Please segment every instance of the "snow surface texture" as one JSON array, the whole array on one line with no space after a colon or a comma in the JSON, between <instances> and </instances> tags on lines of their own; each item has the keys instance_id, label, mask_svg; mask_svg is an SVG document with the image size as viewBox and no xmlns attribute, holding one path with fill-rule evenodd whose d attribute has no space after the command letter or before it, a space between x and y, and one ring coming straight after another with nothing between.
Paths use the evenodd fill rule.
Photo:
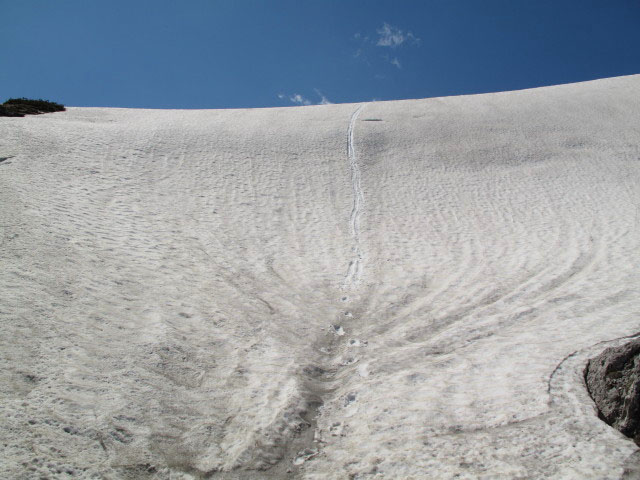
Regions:
<instances>
[{"instance_id":1,"label":"snow surface texture","mask_svg":"<svg viewBox=\"0 0 640 480\"><path fill-rule=\"evenodd\" d=\"M69 108L68 112L0 121L0 259L0 478L78 477L93 478L415 478L620 478L638 462L634 443L598 419L581 375L588 358L640 330L640 75L525 91L436 99L254 110L186 111Z\"/></svg>"}]
</instances>

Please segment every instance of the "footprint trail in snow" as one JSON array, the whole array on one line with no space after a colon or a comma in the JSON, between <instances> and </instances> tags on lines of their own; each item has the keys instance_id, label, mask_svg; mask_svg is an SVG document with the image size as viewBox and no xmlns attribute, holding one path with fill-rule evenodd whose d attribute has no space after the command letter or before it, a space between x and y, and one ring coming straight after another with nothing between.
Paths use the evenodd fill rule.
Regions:
<instances>
[{"instance_id":1,"label":"footprint trail in snow","mask_svg":"<svg viewBox=\"0 0 640 480\"><path fill-rule=\"evenodd\" d=\"M354 142L354 134L356 122L365 105L360 105L354 112L351 117L347 135L347 151L351 174L351 180L353 195L353 205L350 217L350 229L354 243L353 250L353 257L349 264L348 270L343 283L343 288L353 287L359 284L362 274L363 264L363 253L360 244L360 218L364 202L364 195L361 186L361 175L356 153Z\"/></svg>"}]
</instances>

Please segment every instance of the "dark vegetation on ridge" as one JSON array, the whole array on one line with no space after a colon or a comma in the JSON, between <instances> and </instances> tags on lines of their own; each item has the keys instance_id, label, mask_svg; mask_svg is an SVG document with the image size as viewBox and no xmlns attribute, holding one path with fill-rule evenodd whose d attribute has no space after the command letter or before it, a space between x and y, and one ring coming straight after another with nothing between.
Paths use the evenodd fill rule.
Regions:
<instances>
[{"instance_id":1,"label":"dark vegetation on ridge","mask_svg":"<svg viewBox=\"0 0 640 480\"><path fill-rule=\"evenodd\" d=\"M24 98L11 98L0 105L0 116L11 117L23 117L26 115L65 111L65 107L61 104L41 99L36 100Z\"/></svg>"}]
</instances>

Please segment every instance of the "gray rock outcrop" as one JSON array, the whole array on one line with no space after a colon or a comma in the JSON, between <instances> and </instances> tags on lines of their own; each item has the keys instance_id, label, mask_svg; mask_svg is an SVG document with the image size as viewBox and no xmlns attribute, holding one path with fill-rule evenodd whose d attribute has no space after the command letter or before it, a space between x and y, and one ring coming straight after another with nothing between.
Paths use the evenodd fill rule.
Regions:
<instances>
[{"instance_id":1,"label":"gray rock outcrop","mask_svg":"<svg viewBox=\"0 0 640 480\"><path fill-rule=\"evenodd\" d=\"M588 390L598 409L600 417L607 423L635 441L640 446L640 338L621 346L609 348L604 351L598 356L589 361L585 370L585 378Z\"/></svg>"}]
</instances>

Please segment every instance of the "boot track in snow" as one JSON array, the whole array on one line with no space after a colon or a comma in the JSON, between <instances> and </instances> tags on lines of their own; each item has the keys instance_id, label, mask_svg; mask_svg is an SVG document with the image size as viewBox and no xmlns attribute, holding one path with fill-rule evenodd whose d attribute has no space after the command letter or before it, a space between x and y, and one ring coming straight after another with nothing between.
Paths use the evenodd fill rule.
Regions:
<instances>
[{"instance_id":1,"label":"boot track in snow","mask_svg":"<svg viewBox=\"0 0 640 480\"><path fill-rule=\"evenodd\" d=\"M347 135L347 150L351 173L351 180L354 200L350 218L350 228L354 243L353 252L353 257L349 264L348 270L343 283L344 288L356 286L360 281L362 274L362 269L363 253L360 244L360 233L359 226L361 213L364 202L364 195L361 186L361 176L358 164L354 143L354 134L355 124L359 115L365 105L361 105L353 112L350 122Z\"/></svg>"}]
</instances>

